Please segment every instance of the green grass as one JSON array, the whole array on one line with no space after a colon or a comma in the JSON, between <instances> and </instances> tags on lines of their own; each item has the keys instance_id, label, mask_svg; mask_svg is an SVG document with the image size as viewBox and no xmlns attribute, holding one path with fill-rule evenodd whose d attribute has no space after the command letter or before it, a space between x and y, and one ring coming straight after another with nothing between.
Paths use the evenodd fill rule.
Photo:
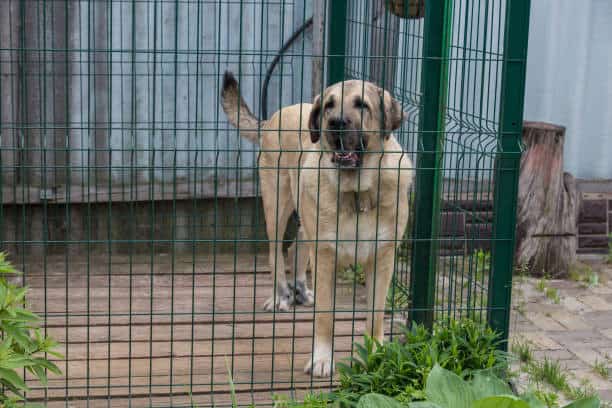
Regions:
<instances>
[{"instance_id":1,"label":"green grass","mask_svg":"<svg viewBox=\"0 0 612 408\"><path fill-rule=\"evenodd\" d=\"M526 364L533 362L533 351L530 344L527 342L517 342L512 345L511 350L513 354L515 354L521 363Z\"/></svg>"},{"instance_id":2,"label":"green grass","mask_svg":"<svg viewBox=\"0 0 612 408\"><path fill-rule=\"evenodd\" d=\"M568 382L568 377L558 361L555 361L545 357L542 362L536 362L530 365L529 373L535 381L547 383L558 391L566 391L570 388Z\"/></svg>"},{"instance_id":3,"label":"green grass","mask_svg":"<svg viewBox=\"0 0 612 408\"><path fill-rule=\"evenodd\" d=\"M542 277L538 282L536 286L536 289L540 292L544 292L546 288L546 278Z\"/></svg>"},{"instance_id":4,"label":"green grass","mask_svg":"<svg viewBox=\"0 0 612 408\"><path fill-rule=\"evenodd\" d=\"M559 397L557 393L553 392L548 392L541 390L537 390L535 393L538 399L544 403L548 408L555 408L559 407Z\"/></svg>"},{"instance_id":5,"label":"green grass","mask_svg":"<svg viewBox=\"0 0 612 408\"><path fill-rule=\"evenodd\" d=\"M545 296L550 300L556 304L560 304L560 299L558 291L556 288L546 288L545 291Z\"/></svg>"},{"instance_id":6,"label":"green grass","mask_svg":"<svg viewBox=\"0 0 612 408\"><path fill-rule=\"evenodd\" d=\"M283 395L275 395L273 407L276 408L325 408L328 406L329 400L328 396L325 394L319 393L321 394L307 394L302 402L298 402L291 399Z\"/></svg>"},{"instance_id":7,"label":"green grass","mask_svg":"<svg viewBox=\"0 0 612 408\"><path fill-rule=\"evenodd\" d=\"M599 285L599 276L593 269L590 265L580 263L571 266L568 276L570 280L581 283L584 287L593 287Z\"/></svg>"},{"instance_id":8,"label":"green grass","mask_svg":"<svg viewBox=\"0 0 612 408\"><path fill-rule=\"evenodd\" d=\"M568 398L572 400L576 400L593 396L597 394L595 390L588 380L582 379L579 386L575 387L570 387L565 393Z\"/></svg>"},{"instance_id":9,"label":"green grass","mask_svg":"<svg viewBox=\"0 0 612 408\"><path fill-rule=\"evenodd\" d=\"M610 375L608 367L608 361L606 361L596 360L593 366L593 370L603 378L608 379Z\"/></svg>"}]
</instances>

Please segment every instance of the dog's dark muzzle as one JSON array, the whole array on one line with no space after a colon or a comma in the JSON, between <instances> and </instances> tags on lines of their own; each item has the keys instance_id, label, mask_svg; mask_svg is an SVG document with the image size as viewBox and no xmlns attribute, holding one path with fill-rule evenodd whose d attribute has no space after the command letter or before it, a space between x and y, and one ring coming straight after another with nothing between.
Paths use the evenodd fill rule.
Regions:
<instances>
[{"instance_id":1,"label":"dog's dark muzzle","mask_svg":"<svg viewBox=\"0 0 612 408\"><path fill-rule=\"evenodd\" d=\"M330 147L334 150L332 154L332 162L340 168L357 168L361 166L362 162L363 153L365 149L365 140L361 130L352 128L350 121L338 118L336 119L332 118L328 122L326 134Z\"/></svg>"}]
</instances>

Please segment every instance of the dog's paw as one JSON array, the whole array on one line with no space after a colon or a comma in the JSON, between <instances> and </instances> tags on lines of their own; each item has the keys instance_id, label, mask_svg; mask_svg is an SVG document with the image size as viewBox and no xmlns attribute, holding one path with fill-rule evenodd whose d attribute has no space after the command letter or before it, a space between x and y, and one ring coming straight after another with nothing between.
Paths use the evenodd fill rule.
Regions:
<instances>
[{"instance_id":1,"label":"dog's paw","mask_svg":"<svg viewBox=\"0 0 612 408\"><path fill-rule=\"evenodd\" d=\"M295 292L295 303L306 306L312 306L314 303L314 294L312 290L308 289L306 283L303 281L297 280L294 288L290 282L289 285L290 289Z\"/></svg>"},{"instance_id":2,"label":"dog's paw","mask_svg":"<svg viewBox=\"0 0 612 408\"><path fill-rule=\"evenodd\" d=\"M332 356L330 352L328 355L319 356L315 356L309 359L303 371L307 374L311 374L315 377L329 377L333 375L335 370L334 364L332 362Z\"/></svg>"},{"instance_id":3,"label":"dog's paw","mask_svg":"<svg viewBox=\"0 0 612 408\"><path fill-rule=\"evenodd\" d=\"M265 301L263 307L265 311L271 312L275 310L278 311L287 312L294 303L294 291L286 287L285 288L278 290L276 294L273 295Z\"/></svg>"}]
</instances>

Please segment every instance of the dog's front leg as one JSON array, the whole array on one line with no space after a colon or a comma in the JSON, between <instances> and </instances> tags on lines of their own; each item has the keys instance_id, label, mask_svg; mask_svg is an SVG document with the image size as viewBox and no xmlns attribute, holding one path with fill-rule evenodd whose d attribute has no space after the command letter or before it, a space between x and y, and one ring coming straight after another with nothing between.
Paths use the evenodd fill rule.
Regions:
<instances>
[{"instance_id":1,"label":"dog's front leg","mask_svg":"<svg viewBox=\"0 0 612 408\"><path fill-rule=\"evenodd\" d=\"M317 377L328 377L332 375L334 371L332 339L333 341L333 312L332 307L334 303L335 289L335 284L334 275L336 262L334 252L330 250L323 250L319 248L318 253L311 253L311 259L315 265L313 273L315 285L315 316L314 347L312 355L305 367L305 372Z\"/></svg>"},{"instance_id":2,"label":"dog's front leg","mask_svg":"<svg viewBox=\"0 0 612 408\"><path fill-rule=\"evenodd\" d=\"M393 273L394 263L394 254L395 248L392 246L378 248L376 257L374 261L367 265L366 272L367 315L366 318L366 333L381 343L384 341L384 311L386 303L386 299Z\"/></svg>"}]
</instances>

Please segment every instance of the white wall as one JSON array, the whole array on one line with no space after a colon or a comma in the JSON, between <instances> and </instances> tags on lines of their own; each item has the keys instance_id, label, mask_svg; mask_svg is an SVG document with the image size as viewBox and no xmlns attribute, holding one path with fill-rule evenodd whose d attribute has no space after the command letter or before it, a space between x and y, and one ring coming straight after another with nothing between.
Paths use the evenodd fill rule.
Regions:
<instances>
[{"instance_id":1,"label":"white wall","mask_svg":"<svg viewBox=\"0 0 612 408\"><path fill-rule=\"evenodd\" d=\"M532 8L526 91L525 120L547 121L566 126L565 169L580 178L612 178L612 0L532 0Z\"/></svg>"}]
</instances>

